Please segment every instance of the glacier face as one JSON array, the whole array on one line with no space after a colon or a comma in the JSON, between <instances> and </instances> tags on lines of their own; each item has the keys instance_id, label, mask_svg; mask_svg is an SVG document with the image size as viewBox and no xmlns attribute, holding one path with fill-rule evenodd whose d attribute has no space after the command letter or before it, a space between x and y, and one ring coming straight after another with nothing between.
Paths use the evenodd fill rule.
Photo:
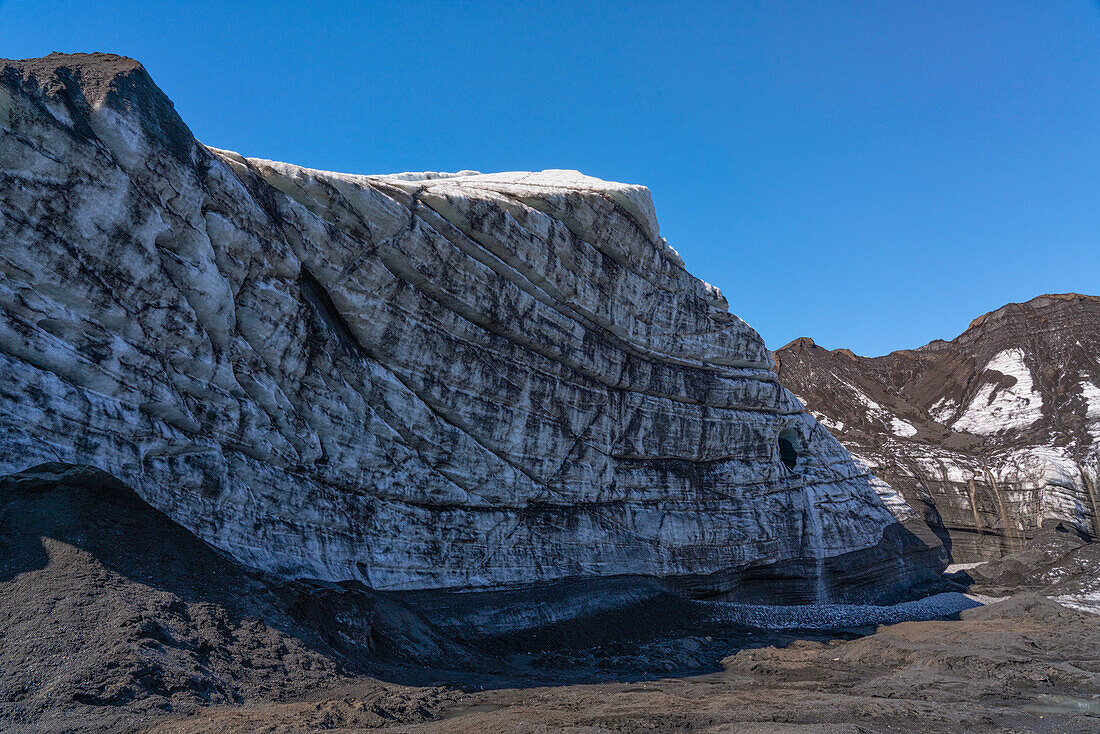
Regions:
<instances>
[{"instance_id":1,"label":"glacier face","mask_svg":"<svg viewBox=\"0 0 1100 734\"><path fill-rule=\"evenodd\" d=\"M677 253L661 239L648 190L564 171L363 176L322 172L208 148L197 142L138 63L97 53L2 63L0 93L0 473L48 461L92 465L118 476L172 518L248 564L285 575L360 580L378 589L468 589L569 578L632 575L699 579L710 590L730 591L747 575L779 568L792 594L828 592L843 598L883 597L939 573L943 550L898 495L859 466L780 384L760 336L730 312L720 291L687 274ZM779 433L798 448L793 471L780 460Z\"/></svg>"}]
</instances>

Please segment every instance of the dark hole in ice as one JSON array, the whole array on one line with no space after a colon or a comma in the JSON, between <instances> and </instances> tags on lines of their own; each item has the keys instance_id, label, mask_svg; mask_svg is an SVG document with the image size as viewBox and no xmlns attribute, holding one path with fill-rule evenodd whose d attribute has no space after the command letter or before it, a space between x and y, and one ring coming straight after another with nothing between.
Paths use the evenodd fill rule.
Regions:
<instances>
[{"instance_id":1,"label":"dark hole in ice","mask_svg":"<svg viewBox=\"0 0 1100 734\"><path fill-rule=\"evenodd\" d=\"M779 434L778 443L781 460L788 470L794 470L798 459L798 453L797 446L799 442L797 435L792 429L785 429Z\"/></svg>"}]
</instances>

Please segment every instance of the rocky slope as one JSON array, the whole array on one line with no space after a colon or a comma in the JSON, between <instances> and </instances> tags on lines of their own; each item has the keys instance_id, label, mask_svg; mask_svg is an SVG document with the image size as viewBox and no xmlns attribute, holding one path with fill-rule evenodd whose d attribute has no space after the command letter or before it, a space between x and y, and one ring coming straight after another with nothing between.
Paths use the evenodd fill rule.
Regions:
<instances>
[{"instance_id":1,"label":"rocky slope","mask_svg":"<svg viewBox=\"0 0 1100 734\"><path fill-rule=\"evenodd\" d=\"M356 587L282 580L241 566L158 512L108 475L86 468L47 465L0 480L0 731L133 731L153 717L190 714L205 706L280 699L302 690L403 664L460 664L470 656L401 604ZM434 692L425 689L416 697L426 708L418 714L414 705L405 713L416 721L432 711ZM374 723L399 720L400 710L375 710Z\"/></svg>"},{"instance_id":2,"label":"rocky slope","mask_svg":"<svg viewBox=\"0 0 1100 734\"><path fill-rule=\"evenodd\" d=\"M1062 524L1088 537L1100 536L1100 298L1075 294L1041 296L1023 304L1011 304L976 319L960 337L875 358L859 357L846 350L825 350L808 339L799 339L776 352L780 380L804 400L809 410L878 475L899 490L947 545L955 562L978 562L1019 550L1045 524Z\"/></svg>"},{"instance_id":3,"label":"rocky slope","mask_svg":"<svg viewBox=\"0 0 1100 734\"><path fill-rule=\"evenodd\" d=\"M254 567L289 576L360 581L376 589L471 589L623 575L671 579L695 593L729 592L791 600L891 596L939 573L942 547L898 495L857 464L779 383L760 337L727 309L722 293L691 276L659 233L648 190L566 172L360 176L321 172L212 149L199 144L139 63L95 53L2 63L0 79L0 474L47 462L90 465L110 473L197 535Z\"/></svg>"}]
</instances>

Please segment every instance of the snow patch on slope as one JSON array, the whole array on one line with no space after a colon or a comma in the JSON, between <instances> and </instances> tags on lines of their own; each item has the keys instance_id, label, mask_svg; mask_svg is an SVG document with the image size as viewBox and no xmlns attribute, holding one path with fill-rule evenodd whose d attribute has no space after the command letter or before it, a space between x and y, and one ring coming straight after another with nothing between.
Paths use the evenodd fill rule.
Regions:
<instances>
[{"instance_id":1,"label":"snow patch on slope","mask_svg":"<svg viewBox=\"0 0 1100 734\"><path fill-rule=\"evenodd\" d=\"M894 434L901 437L911 437L917 433L917 429L910 423L893 415L889 409L874 400L856 385L837 377L838 381L851 390L857 401L866 407L868 417L887 425ZM820 422L828 427L833 427L824 416L814 412L814 416ZM844 424L840 422L839 426L842 430Z\"/></svg>"},{"instance_id":2,"label":"snow patch on slope","mask_svg":"<svg viewBox=\"0 0 1100 734\"><path fill-rule=\"evenodd\" d=\"M1005 430L1026 428L1041 418L1042 398L1035 389L1031 373L1024 361L1023 349L1013 348L998 353L986 366L986 371L994 371L1016 378L1016 383L1010 387L1001 389L994 383L984 384L952 427L956 430L982 435L987 435Z\"/></svg>"},{"instance_id":3,"label":"snow patch on slope","mask_svg":"<svg viewBox=\"0 0 1100 734\"><path fill-rule=\"evenodd\" d=\"M659 240L660 232L650 192L645 186L606 181L587 175L575 170L549 169L538 172L518 171L484 174L473 172L462 172L455 174L426 173L406 173L376 177L394 183L429 183L437 178L471 187L482 187L492 190L499 186L521 186L537 190L589 191L605 195L613 200L629 213L652 240Z\"/></svg>"},{"instance_id":4,"label":"snow patch on slope","mask_svg":"<svg viewBox=\"0 0 1100 734\"><path fill-rule=\"evenodd\" d=\"M929 409L929 413L932 418L939 423L946 423L956 411L958 407L956 401L945 396L938 401Z\"/></svg>"},{"instance_id":5,"label":"snow patch on slope","mask_svg":"<svg viewBox=\"0 0 1100 734\"><path fill-rule=\"evenodd\" d=\"M1087 409L1086 416L1090 419L1100 419L1100 387L1091 382L1083 381L1080 384L1082 396L1087 404Z\"/></svg>"},{"instance_id":6,"label":"snow patch on slope","mask_svg":"<svg viewBox=\"0 0 1100 734\"><path fill-rule=\"evenodd\" d=\"M810 415L814 417L820 424L824 426L832 432L842 432L846 427L844 423L839 421L833 421L823 414L813 411L809 411Z\"/></svg>"},{"instance_id":7,"label":"snow patch on slope","mask_svg":"<svg viewBox=\"0 0 1100 734\"><path fill-rule=\"evenodd\" d=\"M908 422L896 417L892 417L890 423L892 432L901 437L910 437L916 434L917 430L913 425Z\"/></svg>"},{"instance_id":8,"label":"snow patch on slope","mask_svg":"<svg viewBox=\"0 0 1100 734\"><path fill-rule=\"evenodd\" d=\"M1090 594L1053 596L1055 597L1050 597L1063 605L1079 611L1100 615L1100 592L1095 592Z\"/></svg>"}]
</instances>

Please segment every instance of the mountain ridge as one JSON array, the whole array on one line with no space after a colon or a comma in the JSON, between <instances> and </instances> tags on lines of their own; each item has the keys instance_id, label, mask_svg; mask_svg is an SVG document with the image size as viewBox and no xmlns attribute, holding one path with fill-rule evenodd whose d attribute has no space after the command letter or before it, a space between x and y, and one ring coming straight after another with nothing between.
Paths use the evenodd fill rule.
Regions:
<instances>
[{"instance_id":1,"label":"mountain ridge","mask_svg":"<svg viewBox=\"0 0 1100 734\"><path fill-rule=\"evenodd\" d=\"M983 314L973 319L965 330L952 340L934 339L921 346L897 349L876 357L858 354L847 347L840 347L831 349L818 344L812 336L801 336L793 339L774 351L772 355L791 351L801 346L813 346L832 352L841 353L854 358L863 359L878 359L896 354L938 349L942 345L957 341L972 330L982 326L988 318L994 317L1002 312L1007 312L1016 307L1032 306L1040 301L1099 301L1100 297L1076 292L1044 293L1022 302L1011 302Z\"/></svg>"},{"instance_id":2,"label":"mountain ridge","mask_svg":"<svg viewBox=\"0 0 1100 734\"><path fill-rule=\"evenodd\" d=\"M852 452L864 459L915 506L923 506L925 518L952 547L955 560L976 561L1010 551L1047 521L1062 522L1082 533L1095 536L1100 508L1096 490L1098 443L1100 439L1100 365L1094 356L1100 343L1100 297L1069 293L1045 294L1025 302L1007 304L974 319L969 328L951 341L937 340L917 349L899 350L880 357L860 357L842 350L827 350L806 339L795 340L776 352L779 376Z\"/></svg>"}]
</instances>

